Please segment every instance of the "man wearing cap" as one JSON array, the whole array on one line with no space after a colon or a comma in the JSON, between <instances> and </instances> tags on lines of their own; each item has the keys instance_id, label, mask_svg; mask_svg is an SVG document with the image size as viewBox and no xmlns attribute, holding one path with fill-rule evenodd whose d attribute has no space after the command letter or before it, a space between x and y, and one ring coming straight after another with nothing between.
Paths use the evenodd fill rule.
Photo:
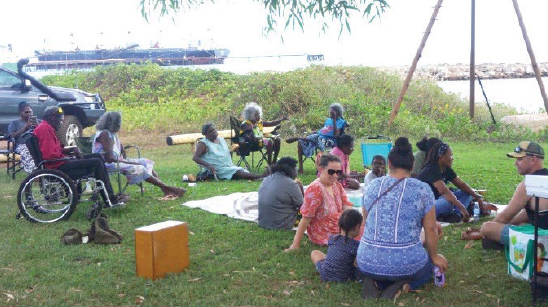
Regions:
<instances>
[{"instance_id":1,"label":"man wearing cap","mask_svg":"<svg viewBox=\"0 0 548 307\"><path fill-rule=\"evenodd\" d=\"M499 242L504 245L508 245L509 241L509 226L530 222L528 223L532 223L534 210L530 203L531 197L527 196L524 180L518 184L518 185L510 202L506 208L501 212L497 216L493 221L483 223L481 230L484 240L484 248L500 248ZM520 175L537 175L548 176L548 170L543 166L544 154L544 150L538 143L526 141L521 141L513 152L507 154L508 157L515 158L515 165ZM539 210L548 210L548 200L541 198Z\"/></svg>"},{"instance_id":2,"label":"man wearing cap","mask_svg":"<svg viewBox=\"0 0 548 307\"><path fill-rule=\"evenodd\" d=\"M74 155L79 159L70 159L44 163L45 168L50 169L57 169L65 173L71 177L83 170L88 173L93 174L96 179L104 182L107 195L102 195L104 201L107 203L107 196L113 205L124 201L115 196L106 170L103 161L99 158L88 155L84 158L77 147L66 149L62 147L55 133L61 125L63 120L63 112L61 108L57 107L50 107L45 110L41 123L35 128L33 133L37 137L40 151L44 160L54 160L67 158L67 155Z\"/></svg>"}]
</instances>

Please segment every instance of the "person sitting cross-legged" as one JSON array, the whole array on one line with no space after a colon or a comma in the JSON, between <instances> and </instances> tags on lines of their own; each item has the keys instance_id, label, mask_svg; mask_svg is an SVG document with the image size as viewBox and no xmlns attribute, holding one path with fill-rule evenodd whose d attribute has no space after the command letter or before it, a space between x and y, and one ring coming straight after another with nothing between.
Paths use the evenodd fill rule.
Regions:
<instances>
[{"instance_id":1,"label":"person sitting cross-legged","mask_svg":"<svg viewBox=\"0 0 548 307\"><path fill-rule=\"evenodd\" d=\"M193 159L196 163L206 168L210 173L215 175L219 179L249 179L253 180L263 178L269 174L267 170L264 174L254 174L247 171L243 168L234 165L226 142L222 137L218 137L217 131L213 123L208 123L202 126L202 135L206 136L197 142L196 149Z\"/></svg>"},{"instance_id":2,"label":"person sitting cross-legged","mask_svg":"<svg viewBox=\"0 0 548 307\"><path fill-rule=\"evenodd\" d=\"M61 108L57 107L50 107L45 110L41 123L35 128L33 132L37 139L42 156L44 160L52 160L65 158L69 155L74 155L76 159L48 162L44 164L45 168L52 169L57 169L71 176L84 170L93 175L97 180L101 180L104 184L105 190L102 190L101 196L107 204L109 199L112 205L122 204L127 200L127 196L121 194L117 196L114 194L106 168L100 155L94 154L83 156L77 147L66 149L62 147L56 135L56 132L62 124L63 118L63 112Z\"/></svg>"},{"instance_id":3,"label":"person sitting cross-legged","mask_svg":"<svg viewBox=\"0 0 548 307\"><path fill-rule=\"evenodd\" d=\"M480 231L484 238L484 248L502 248L503 245L509 245L509 230L510 226L525 223L533 224L534 218L534 206L530 196L527 195L525 181L521 181L516 188L508 206L491 221L482 224ZM513 152L507 154L508 157L515 158L515 165L520 175L535 175L548 176L548 170L543 166L544 156L544 149L536 142L521 141ZM539 206L540 211L548 210L548 200L540 197ZM500 242L502 245L496 244Z\"/></svg>"},{"instance_id":4,"label":"person sitting cross-legged","mask_svg":"<svg viewBox=\"0 0 548 307\"><path fill-rule=\"evenodd\" d=\"M186 191L185 189L169 186L162 182L157 174L153 169L154 162L148 159L142 158L133 158L131 159L125 158L125 151L118 137L117 132L121 129L122 119L120 113L111 111L103 114L96 124L96 132L93 138L92 147L93 153L99 153L103 155L107 171L112 172L119 170L127 179L130 184L136 184L140 182L145 181L160 188L164 195L164 199L169 199L178 198L184 195Z\"/></svg>"}]
</instances>

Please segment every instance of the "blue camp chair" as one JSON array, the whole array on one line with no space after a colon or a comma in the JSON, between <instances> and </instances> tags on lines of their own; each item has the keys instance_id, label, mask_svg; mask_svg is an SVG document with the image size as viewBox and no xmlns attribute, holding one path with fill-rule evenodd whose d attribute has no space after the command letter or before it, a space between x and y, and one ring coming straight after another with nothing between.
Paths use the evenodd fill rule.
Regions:
<instances>
[{"instance_id":1,"label":"blue camp chair","mask_svg":"<svg viewBox=\"0 0 548 307\"><path fill-rule=\"evenodd\" d=\"M366 138L369 140L376 140L379 142L371 143L362 143L361 146L362 156L364 167L371 169L371 164L374 156L379 155L384 156L386 160L392 147L391 139L388 137L380 135L375 136L370 136ZM383 140L388 140L388 142L383 142Z\"/></svg>"}]
</instances>

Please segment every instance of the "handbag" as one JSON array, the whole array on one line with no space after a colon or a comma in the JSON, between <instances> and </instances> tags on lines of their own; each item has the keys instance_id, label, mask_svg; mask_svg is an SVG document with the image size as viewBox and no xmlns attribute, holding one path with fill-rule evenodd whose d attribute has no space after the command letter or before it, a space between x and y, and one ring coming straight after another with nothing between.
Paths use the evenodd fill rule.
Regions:
<instances>
[{"instance_id":1,"label":"handbag","mask_svg":"<svg viewBox=\"0 0 548 307\"><path fill-rule=\"evenodd\" d=\"M533 275L534 247L534 226L530 224L518 226L511 226L509 230L509 245L505 247L506 258L508 263L508 273L514 277L525 280L530 281ZM548 230L539 229L538 234L539 235L537 249L537 272L541 272L548 273L548 262L546 249L548 246Z\"/></svg>"}]
</instances>

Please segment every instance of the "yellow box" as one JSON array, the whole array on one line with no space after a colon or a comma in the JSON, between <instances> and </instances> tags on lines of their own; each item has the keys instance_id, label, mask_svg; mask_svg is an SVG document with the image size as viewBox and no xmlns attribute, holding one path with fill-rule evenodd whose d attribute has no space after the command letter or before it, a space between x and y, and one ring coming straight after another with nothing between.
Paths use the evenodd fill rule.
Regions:
<instances>
[{"instance_id":1,"label":"yellow box","mask_svg":"<svg viewBox=\"0 0 548 307\"><path fill-rule=\"evenodd\" d=\"M167 221L135 229L135 242L136 268L137 276L153 279L153 280L164 276L168 273L179 272L183 271L189 264L188 231L188 226L186 222L174 221Z\"/></svg>"}]
</instances>

